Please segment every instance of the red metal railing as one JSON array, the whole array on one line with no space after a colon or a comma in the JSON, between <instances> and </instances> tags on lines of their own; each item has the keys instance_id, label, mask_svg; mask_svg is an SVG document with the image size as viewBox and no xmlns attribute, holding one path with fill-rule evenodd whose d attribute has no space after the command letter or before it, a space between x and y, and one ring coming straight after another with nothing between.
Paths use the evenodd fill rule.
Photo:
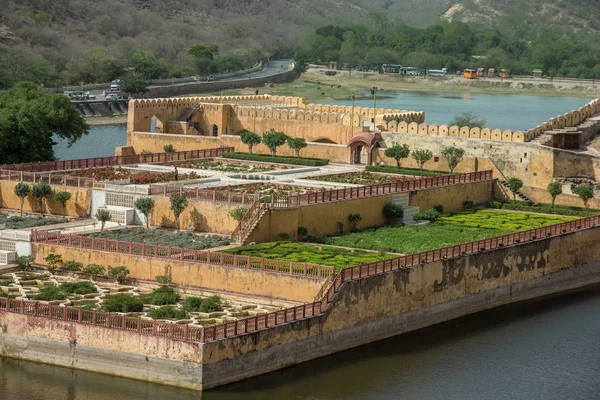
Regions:
<instances>
[{"instance_id":1,"label":"red metal railing","mask_svg":"<svg viewBox=\"0 0 600 400\"><path fill-rule=\"evenodd\" d=\"M234 150L233 147L221 147L212 149L182 151L166 153L156 153L103 157L68 160L31 163L0 165L0 169L34 172L60 171L86 168L143 163L161 163L175 161L181 161L189 159L207 158L220 156L225 152L230 152Z\"/></svg>"},{"instance_id":2,"label":"red metal railing","mask_svg":"<svg viewBox=\"0 0 600 400\"><path fill-rule=\"evenodd\" d=\"M174 193L178 193L185 196L187 199L241 205L251 205L259 199L260 195L258 194L249 194L242 192L235 192L227 190L191 188L186 188L181 185L175 185L169 184L161 185L151 184L149 190L149 195L159 196L163 196L167 197Z\"/></svg>"},{"instance_id":3,"label":"red metal railing","mask_svg":"<svg viewBox=\"0 0 600 400\"><path fill-rule=\"evenodd\" d=\"M216 265L228 267L250 269L293 275L304 276L310 278L325 278L334 273L334 267L299 262L278 260L259 257L246 256L168 246L163 246L132 242L82 236L46 231L32 230L31 242L38 243L45 243L74 248L87 249L140 256L183 261L193 263Z\"/></svg>"},{"instance_id":4,"label":"red metal railing","mask_svg":"<svg viewBox=\"0 0 600 400\"><path fill-rule=\"evenodd\" d=\"M53 185L57 185L92 188L94 185L95 180L92 178L80 177L54 173L39 173L5 169L0 169L0 180L16 181L19 182L34 183L45 182Z\"/></svg>"},{"instance_id":5,"label":"red metal railing","mask_svg":"<svg viewBox=\"0 0 600 400\"><path fill-rule=\"evenodd\" d=\"M221 339L253 332L275 326L321 315L332 301L343 283L390 272L440 260L450 259L466 255L518 245L537 240L543 240L553 236L567 234L584 229L600 226L600 215L578 220L473 242L394 258L341 270L321 299L312 303L297 306L263 315L203 328L141 319L74 308L43 304L33 301L16 300L0 298L0 311L9 312L94 325L187 341L209 342ZM56 244L63 245L65 237L74 248L73 235L61 235L55 238ZM132 255L131 243L126 242L110 241L125 244ZM40 232L34 231L34 239L40 239ZM181 255L186 253L186 249L179 249ZM107 246L107 242L102 240L102 246ZM78 241L77 245L82 246L83 241Z\"/></svg>"}]
</instances>

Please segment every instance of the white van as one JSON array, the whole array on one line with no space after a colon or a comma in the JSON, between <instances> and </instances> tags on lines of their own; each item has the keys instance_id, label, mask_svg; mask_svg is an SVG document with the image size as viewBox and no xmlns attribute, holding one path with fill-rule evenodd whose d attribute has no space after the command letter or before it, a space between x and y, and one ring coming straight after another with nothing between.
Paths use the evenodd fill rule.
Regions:
<instances>
[{"instance_id":1,"label":"white van","mask_svg":"<svg viewBox=\"0 0 600 400\"><path fill-rule=\"evenodd\" d=\"M106 100L109 101L114 101L118 100L118 95L114 93L111 93L106 95Z\"/></svg>"}]
</instances>

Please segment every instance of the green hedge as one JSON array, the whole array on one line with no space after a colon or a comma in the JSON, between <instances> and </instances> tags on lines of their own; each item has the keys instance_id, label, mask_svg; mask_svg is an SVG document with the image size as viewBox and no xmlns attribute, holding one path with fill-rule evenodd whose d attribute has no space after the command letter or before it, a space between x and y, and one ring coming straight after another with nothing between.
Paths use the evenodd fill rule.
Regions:
<instances>
[{"instance_id":1,"label":"green hedge","mask_svg":"<svg viewBox=\"0 0 600 400\"><path fill-rule=\"evenodd\" d=\"M534 206L525 201L511 200L496 200L487 202L487 208L502 209L518 211L524 211L559 215L584 217L596 215L600 213L600 210L590 209L586 211L584 207L566 206L562 206L556 205L553 207L549 204L544 203Z\"/></svg>"},{"instance_id":2,"label":"green hedge","mask_svg":"<svg viewBox=\"0 0 600 400\"><path fill-rule=\"evenodd\" d=\"M226 152L221 156L224 158L253 161L275 163L299 165L312 166L323 166L329 163L328 159L311 158L295 157L275 156L263 154L253 154L238 152Z\"/></svg>"},{"instance_id":3,"label":"green hedge","mask_svg":"<svg viewBox=\"0 0 600 400\"><path fill-rule=\"evenodd\" d=\"M398 168L393 166L385 165L375 165L373 166L367 166L364 170L371 172L389 173L394 174L409 175L420 176L433 177L438 176L449 175L449 172L422 170L410 168Z\"/></svg>"}]
</instances>

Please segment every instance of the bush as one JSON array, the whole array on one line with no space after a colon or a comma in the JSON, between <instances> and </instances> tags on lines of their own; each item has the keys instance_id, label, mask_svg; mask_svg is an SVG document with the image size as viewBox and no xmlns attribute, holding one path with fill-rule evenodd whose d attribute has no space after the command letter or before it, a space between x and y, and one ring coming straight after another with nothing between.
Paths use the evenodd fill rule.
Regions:
<instances>
[{"instance_id":1,"label":"bush","mask_svg":"<svg viewBox=\"0 0 600 400\"><path fill-rule=\"evenodd\" d=\"M444 212L444 208L443 205L439 204L434 206L433 205L433 209L441 214L442 213ZM463 205L464 207L464 204Z\"/></svg>"},{"instance_id":2,"label":"bush","mask_svg":"<svg viewBox=\"0 0 600 400\"><path fill-rule=\"evenodd\" d=\"M447 175L450 173L446 172L436 171L423 170L408 168L403 167L399 168L393 166L385 165L375 165L371 166L367 166L364 171L373 172L388 173L405 175L418 176L431 177Z\"/></svg>"},{"instance_id":3,"label":"bush","mask_svg":"<svg viewBox=\"0 0 600 400\"><path fill-rule=\"evenodd\" d=\"M78 294L80 295L92 293L97 293L97 289L93 286L92 282L84 281L82 282L66 282L60 285L60 289L69 294Z\"/></svg>"},{"instance_id":4,"label":"bush","mask_svg":"<svg viewBox=\"0 0 600 400\"><path fill-rule=\"evenodd\" d=\"M167 246L198 250L227 245L230 243L228 239L217 235L200 235L190 232L173 232L157 229L132 228L130 229L124 229L105 231L101 233L99 232L88 235L88 237L103 238L114 240L129 241L137 243L154 244L161 246Z\"/></svg>"},{"instance_id":5,"label":"bush","mask_svg":"<svg viewBox=\"0 0 600 400\"><path fill-rule=\"evenodd\" d=\"M171 283L172 283L172 276L170 275L157 275L155 278L157 282L162 284L163 285L167 285Z\"/></svg>"},{"instance_id":6,"label":"bush","mask_svg":"<svg viewBox=\"0 0 600 400\"><path fill-rule=\"evenodd\" d=\"M303 226L299 226L297 230L298 235L298 239L305 238L308 234L308 230L307 228Z\"/></svg>"},{"instance_id":7,"label":"bush","mask_svg":"<svg viewBox=\"0 0 600 400\"><path fill-rule=\"evenodd\" d=\"M239 207L234 209L229 212L230 216L235 220L239 222L242 220L248 211L248 208L243 207Z\"/></svg>"},{"instance_id":8,"label":"bush","mask_svg":"<svg viewBox=\"0 0 600 400\"><path fill-rule=\"evenodd\" d=\"M440 213L432 208L422 213L418 213L413 215L413 219L416 221L421 221L425 220L427 221L434 222L440 215Z\"/></svg>"},{"instance_id":9,"label":"bush","mask_svg":"<svg viewBox=\"0 0 600 400\"><path fill-rule=\"evenodd\" d=\"M470 209L474 207L474 202L469 200L463 202L463 208L466 209Z\"/></svg>"},{"instance_id":10,"label":"bush","mask_svg":"<svg viewBox=\"0 0 600 400\"><path fill-rule=\"evenodd\" d=\"M143 305L142 298L124 295L107 296L102 303L102 309L107 312L121 312L125 313L132 312L139 312L143 311Z\"/></svg>"},{"instance_id":11,"label":"bush","mask_svg":"<svg viewBox=\"0 0 600 400\"><path fill-rule=\"evenodd\" d=\"M39 293L33 299L47 301L64 300L67 298L67 294L58 286L41 286Z\"/></svg>"},{"instance_id":12,"label":"bush","mask_svg":"<svg viewBox=\"0 0 600 400\"><path fill-rule=\"evenodd\" d=\"M165 305L176 304L179 300L179 296L173 288L165 286L158 288L153 290L150 296L150 303L156 305Z\"/></svg>"},{"instance_id":13,"label":"bush","mask_svg":"<svg viewBox=\"0 0 600 400\"><path fill-rule=\"evenodd\" d=\"M50 273L55 274L57 270L63 263L62 256L60 255L52 254L47 255L44 260L46 261L48 265L47 268Z\"/></svg>"},{"instance_id":14,"label":"bush","mask_svg":"<svg viewBox=\"0 0 600 400\"><path fill-rule=\"evenodd\" d=\"M15 258L15 263L20 270L24 272L30 270L31 268L32 262L32 258L29 256L20 256Z\"/></svg>"},{"instance_id":15,"label":"bush","mask_svg":"<svg viewBox=\"0 0 600 400\"><path fill-rule=\"evenodd\" d=\"M222 311L221 298L218 296L213 296L203 299L199 297L189 297L185 299L182 305L183 309L189 312L201 312L208 313L213 312Z\"/></svg>"},{"instance_id":16,"label":"bush","mask_svg":"<svg viewBox=\"0 0 600 400\"><path fill-rule=\"evenodd\" d=\"M221 156L225 158L243 160L276 163L297 165L316 166L323 166L329 163L328 159L311 158L278 156L259 154L253 154L234 152L226 152Z\"/></svg>"},{"instance_id":17,"label":"bush","mask_svg":"<svg viewBox=\"0 0 600 400\"><path fill-rule=\"evenodd\" d=\"M109 266L108 269L108 275L112 278L116 280L119 284L122 284L127 281L128 275L129 277L130 271L124 266L119 266L112 268L114 267Z\"/></svg>"},{"instance_id":18,"label":"bush","mask_svg":"<svg viewBox=\"0 0 600 400\"><path fill-rule=\"evenodd\" d=\"M285 232L282 232L277 235L277 236L279 240L289 240L290 238L290 234Z\"/></svg>"},{"instance_id":19,"label":"bush","mask_svg":"<svg viewBox=\"0 0 600 400\"><path fill-rule=\"evenodd\" d=\"M100 275L104 274L106 270L104 266L98 264L94 264L92 263L84 267L82 271L89 274L94 275Z\"/></svg>"},{"instance_id":20,"label":"bush","mask_svg":"<svg viewBox=\"0 0 600 400\"><path fill-rule=\"evenodd\" d=\"M148 310L147 315L154 319L185 319L189 318L188 313L184 310L180 310L175 308L171 306L162 306L164 307L154 308Z\"/></svg>"},{"instance_id":21,"label":"bush","mask_svg":"<svg viewBox=\"0 0 600 400\"><path fill-rule=\"evenodd\" d=\"M76 262L78 261L70 260L72 261L68 261L64 262L63 268L69 271L81 271L83 267L83 264L80 262Z\"/></svg>"},{"instance_id":22,"label":"bush","mask_svg":"<svg viewBox=\"0 0 600 400\"><path fill-rule=\"evenodd\" d=\"M383 209L383 213L384 217L388 219L390 221L399 219L403 218L403 214L404 210L402 206L396 204L390 203L388 203L384 205Z\"/></svg>"}]
</instances>

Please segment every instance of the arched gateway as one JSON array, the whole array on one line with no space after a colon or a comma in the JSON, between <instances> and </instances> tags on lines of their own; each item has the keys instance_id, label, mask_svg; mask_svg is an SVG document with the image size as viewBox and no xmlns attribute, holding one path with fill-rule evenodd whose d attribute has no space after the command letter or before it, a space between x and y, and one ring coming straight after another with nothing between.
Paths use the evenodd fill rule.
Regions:
<instances>
[{"instance_id":1,"label":"arched gateway","mask_svg":"<svg viewBox=\"0 0 600 400\"><path fill-rule=\"evenodd\" d=\"M371 165L372 161L372 153L373 149L379 146L379 142L381 139L381 134L378 132L360 132L351 138L348 144L351 150L350 164L362 164Z\"/></svg>"}]
</instances>

